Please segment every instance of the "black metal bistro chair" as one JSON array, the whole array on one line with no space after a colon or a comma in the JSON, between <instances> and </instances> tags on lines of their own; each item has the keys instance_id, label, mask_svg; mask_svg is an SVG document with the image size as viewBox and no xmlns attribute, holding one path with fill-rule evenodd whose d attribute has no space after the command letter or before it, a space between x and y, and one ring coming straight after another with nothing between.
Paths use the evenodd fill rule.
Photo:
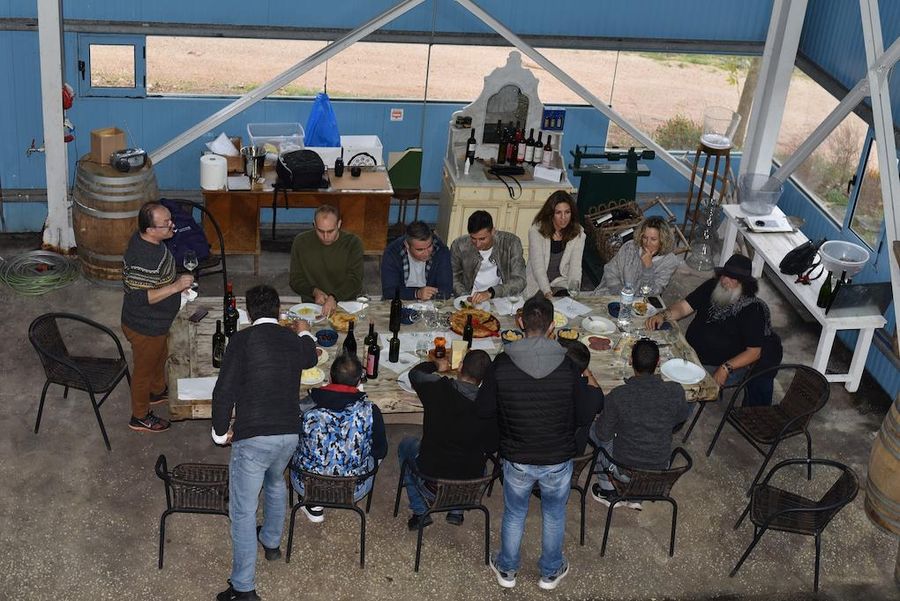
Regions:
<instances>
[{"instance_id":1,"label":"black metal bistro chair","mask_svg":"<svg viewBox=\"0 0 900 601\"><path fill-rule=\"evenodd\" d=\"M765 458L747 492L748 496L764 472L778 445L787 438L803 434L807 443L807 458L811 458L812 441L808 428L811 417L825 406L830 394L829 385L825 377L813 368L797 364L785 364L764 370L745 381L734 393L706 453L710 455L726 422L730 424ZM735 401L751 381L756 378L771 377L771 372L790 374L791 378L779 403L769 406L735 407ZM807 474L811 479L811 466Z\"/></svg>"},{"instance_id":2,"label":"black metal bistro chair","mask_svg":"<svg viewBox=\"0 0 900 601\"><path fill-rule=\"evenodd\" d=\"M851 468L835 461L824 459L791 459L777 463L760 484L754 486L749 503L734 526L736 531L748 513L754 526L754 538L729 575L734 576L767 530L775 530L815 537L814 591L818 593L821 549L821 534L838 512L856 497L859 487L857 475ZM786 466L806 464L808 472L814 465L831 467L839 470L840 474L830 488L818 501L807 498L769 484L774 475Z\"/></svg>"},{"instance_id":3,"label":"black metal bistro chair","mask_svg":"<svg viewBox=\"0 0 900 601\"><path fill-rule=\"evenodd\" d=\"M750 365L739 382L733 384L720 387L719 392L715 400L707 401L698 401L696 410L690 423L682 438L682 444L686 444L695 426L699 420L701 414L708 404L719 402L724 398L727 391L740 389L753 373L753 369L756 363Z\"/></svg>"},{"instance_id":4,"label":"black metal bistro chair","mask_svg":"<svg viewBox=\"0 0 900 601\"><path fill-rule=\"evenodd\" d=\"M107 449L112 450L100 413L100 408L120 381L125 378L130 387L130 375L122 346L117 336L107 327L81 316L68 313L47 313L33 320L28 329L29 340L37 352L42 363L46 377L42 391L34 431L38 433L47 391L50 385L54 383L64 387L63 399L67 397L70 388L87 392ZM83 324L103 333L112 339L117 350L118 357L75 356L70 353L60 330L60 324L66 322ZM102 398L98 401L96 396L102 393Z\"/></svg>"},{"instance_id":5,"label":"black metal bistro chair","mask_svg":"<svg viewBox=\"0 0 900 601\"><path fill-rule=\"evenodd\" d=\"M485 520L484 562L487 566L489 559L490 537L490 511L483 505L482 500L488 488L499 473L496 469L489 475L480 478L460 480L432 478L419 472L415 462L404 461L401 467L396 493L393 516L397 518L402 490L405 486L405 477L407 470L411 470L420 483L417 487L427 506L423 519L419 520L414 570L418 573L426 517L434 513L447 513L451 511L478 510L484 514Z\"/></svg>"},{"instance_id":6,"label":"black metal bistro chair","mask_svg":"<svg viewBox=\"0 0 900 601\"><path fill-rule=\"evenodd\" d=\"M680 477L692 468L692 458L682 447L675 448L670 457L670 468L665 470L648 470L631 467L617 462L603 449L598 449L610 466L615 466L621 476L617 477L608 471L610 483L615 487L615 496L610 498L600 555L604 557L614 507L619 502L665 501L672 505L672 516L669 552L670 558L674 554L678 504L671 495L671 489ZM673 467L677 457L681 457L680 465Z\"/></svg>"},{"instance_id":7,"label":"black metal bistro chair","mask_svg":"<svg viewBox=\"0 0 900 601\"><path fill-rule=\"evenodd\" d=\"M298 476L304 487L304 495L292 506L287 547L286 560L289 564L291 557L296 513L304 506L316 506L353 511L359 515L361 521L360 528L360 567L365 568L365 551L366 515L369 511L375 484L375 479L378 469L378 465L366 473L352 476L332 476L318 474L302 470L292 462L289 469ZM366 496L366 507L365 512L357 506L358 501L354 499L356 486L372 477L372 486ZM293 487L291 487L291 499L293 499Z\"/></svg>"},{"instance_id":8,"label":"black metal bistro chair","mask_svg":"<svg viewBox=\"0 0 900 601\"><path fill-rule=\"evenodd\" d=\"M160 516L158 570L163 568L166 517L174 513L185 513L208 514L228 516L228 502L229 474L228 465L187 463L178 464L169 472L165 455L160 453L155 466L156 475L165 483L166 502L167 508Z\"/></svg>"}]
</instances>

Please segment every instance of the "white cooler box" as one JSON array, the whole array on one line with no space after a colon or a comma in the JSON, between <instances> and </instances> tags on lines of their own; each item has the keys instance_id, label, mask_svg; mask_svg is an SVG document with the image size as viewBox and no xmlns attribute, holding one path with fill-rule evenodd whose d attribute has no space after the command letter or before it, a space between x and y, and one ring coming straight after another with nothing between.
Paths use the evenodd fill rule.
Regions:
<instances>
[{"instance_id":1,"label":"white cooler box","mask_svg":"<svg viewBox=\"0 0 900 601\"><path fill-rule=\"evenodd\" d=\"M360 152L366 152L374 157L377 165L384 165L383 156L383 146L378 136L374 135L347 135L341 137L341 142L344 149L344 158L345 164L349 165L350 159L356 154ZM326 166L333 167L336 159L340 156L341 147L306 147L319 154Z\"/></svg>"}]
</instances>

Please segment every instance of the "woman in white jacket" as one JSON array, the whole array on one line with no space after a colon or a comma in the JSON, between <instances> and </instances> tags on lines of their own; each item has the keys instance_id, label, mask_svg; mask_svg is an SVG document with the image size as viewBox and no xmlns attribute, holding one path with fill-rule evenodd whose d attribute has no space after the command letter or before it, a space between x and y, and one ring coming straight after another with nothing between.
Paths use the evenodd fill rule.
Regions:
<instances>
[{"instance_id":1,"label":"woman in white jacket","mask_svg":"<svg viewBox=\"0 0 900 601\"><path fill-rule=\"evenodd\" d=\"M575 200L567 191L556 191L550 196L536 216L529 231L529 254L526 272L525 298L529 298L539 291L548 298L565 292L571 282L576 282L580 288L582 272L582 259L585 237L585 233L579 222Z\"/></svg>"}]
</instances>

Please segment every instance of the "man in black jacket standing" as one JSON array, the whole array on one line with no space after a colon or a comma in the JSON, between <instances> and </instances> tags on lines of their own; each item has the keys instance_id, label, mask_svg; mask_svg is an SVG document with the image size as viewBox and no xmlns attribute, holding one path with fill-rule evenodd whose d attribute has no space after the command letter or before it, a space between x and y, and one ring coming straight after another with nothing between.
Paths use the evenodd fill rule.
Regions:
<instances>
[{"instance_id":1,"label":"man in black jacket standing","mask_svg":"<svg viewBox=\"0 0 900 601\"><path fill-rule=\"evenodd\" d=\"M212 414L213 426L212 438L217 444L232 443L229 471L229 508L233 546L233 565L228 589L216 596L218 601L259 600L255 590L255 567L258 543L263 546L267 561L281 558L280 543L286 510L287 494L283 473L298 443L300 372L317 364L315 341L306 322L296 321L296 333L277 324L281 299L271 286L261 285L246 291L246 305L253 326L240 331L231 337L213 394ZM256 517L261 488L265 494L263 523L257 534ZM235 417L233 425L229 427L233 409Z\"/></svg>"},{"instance_id":2,"label":"man in black jacket standing","mask_svg":"<svg viewBox=\"0 0 900 601\"><path fill-rule=\"evenodd\" d=\"M501 551L489 564L501 587L510 588L516 585L515 573L519 566L521 541L533 485L538 482L541 494L542 528L542 553L538 563L541 573L539 588L553 590L567 574L569 567L562 553L568 496L576 447L576 428L587 428L598 409L603 397L589 391L590 385L559 344L548 337L553 331L553 304L541 295L537 295L527 300L518 321L526 337L507 346L504 353L499 354L486 374L477 398L477 414L486 421L485 427L498 429L500 455L503 461L504 512L501 530Z\"/></svg>"},{"instance_id":3,"label":"man in black jacket standing","mask_svg":"<svg viewBox=\"0 0 900 601\"><path fill-rule=\"evenodd\" d=\"M460 480L478 478L484 474L485 456L474 402L478 393L478 387L491 363L489 355L484 350L475 350L466 354L457 379L441 376L440 372L450 371L448 358L436 358L419 364L410 371L409 379L423 406L424 412L422 438L406 437L399 443L398 454L400 462L414 462L421 474L435 478ZM408 530L416 530L424 518L426 526L432 523L431 516L424 517L427 507L413 473L408 469L405 475L405 485L412 515L408 522ZM450 524L459 525L463 522L463 512L449 512L446 519Z\"/></svg>"}]
</instances>

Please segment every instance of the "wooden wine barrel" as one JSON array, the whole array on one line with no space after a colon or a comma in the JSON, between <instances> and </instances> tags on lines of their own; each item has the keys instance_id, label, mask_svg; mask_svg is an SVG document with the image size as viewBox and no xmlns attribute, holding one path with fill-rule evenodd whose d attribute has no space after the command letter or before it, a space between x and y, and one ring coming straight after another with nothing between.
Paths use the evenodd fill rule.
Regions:
<instances>
[{"instance_id":1,"label":"wooden wine barrel","mask_svg":"<svg viewBox=\"0 0 900 601\"><path fill-rule=\"evenodd\" d=\"M145 202L159 200L159 193L156 177L149 159L142 169L125 173L120 172L108 165L103 165L93 162L87 155L79 161L76 171L72 210L74 231L78 254L85 277L103 281L121 280L123 256L130 238L137 228L137 217L139 209Z\"/></svg>"},{"instance_id":2,"label":"wooden wine barrel","mask_svg":"<svg viewBox=\"0 0 900 601\"><path fill-rule=\"evenodd\" d=\"M878 435L873 445L868 464L868 476L866 481L864 506L867 515L872 522L887 532L900 536L900 394L893 404L891 409L885 417ZM900 548L898 548L895 569L895 579L900 585Z\"/></svg>"}]
</instances>

